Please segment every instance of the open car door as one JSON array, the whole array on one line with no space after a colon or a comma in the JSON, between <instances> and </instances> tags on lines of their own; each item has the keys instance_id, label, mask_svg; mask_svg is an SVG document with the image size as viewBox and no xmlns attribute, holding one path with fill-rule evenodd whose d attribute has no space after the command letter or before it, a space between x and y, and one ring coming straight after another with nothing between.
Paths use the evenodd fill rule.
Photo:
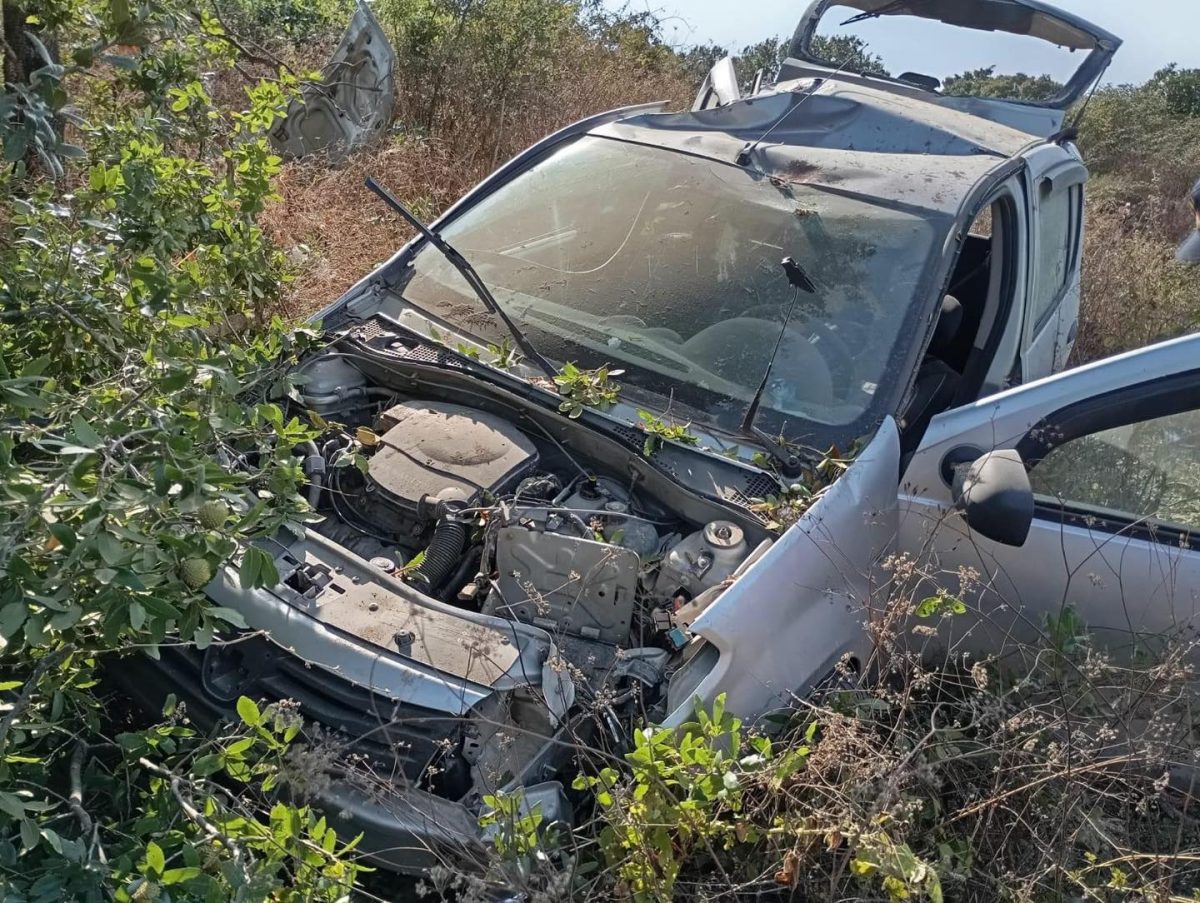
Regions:
<instances>
[{"instance_id":1,"label":"open car door","mask_svg":"<svg viewBox=\"0 0 1200 903\"><path fill-rule=\"evenodd\" d=\"M963 568L978 573L978 582L964 594L969 613L947 625L956 647L986 656L1019 643L1041 642L1069 609L1088 628L1097 644L1116 652L1136 652L1172 639L1193 640L1200 620L1200 496L1200 334L1153 346L1060 374L935 417L902 482L900 504L900 549L923 565L942 573L952 589ZM1016 449L1023 459L1033 491L1033 525L1020 549L994 542L970 530L955 509L951 485L954 468L995 449Z\"/></svg>"},{"instance_id":2,"label":"open car door","mask_svg":"<svg viewBox=\"0 0 1200 903\"><path fill-rule=\"evenodd\" d=\"M836 70L887 78L906 86L927 91L945 105L1001 121L1028 132L1049 135L1061 128L1065 113L1101 78L1122 40L1083 19L1036 0L818 0L806 12L793 37L780 79L802 77L806 67L827 71ZM893 71L890 51L896 43L907 43L913 65L923 64L923 48L936 41L939 46L964 50L955 71L940 73ZM991 80L997 61L1016 57L1054 68L1045 78ZM970 73L989 83L990 91L972 94L972 78L945 85L948 76ZM866 53L850 53L844 60L825 58L856 47ZM1018 96L997 98L994 92L1010 86ZM989 32L989 41L978 48L979 36L970 32ZM1069 54L1084 54L1078 65Z\"/></svg>"},{"instance_id":3,"label":"open car door","mask_svg":"<svg viewBox=\"0 0 1200 903\"><path fill-rule=\"evenodd\" d=\"M299 97L290 103L286 117L270 133L272 144L282 155L296 157L319 152L326 152L336 161L364 145L390 123L395 99L395 55L381 27L364 1L359 0L355 13L337 49L324 70L321 83L304 85Z\"/></svg>"}]
</instances>

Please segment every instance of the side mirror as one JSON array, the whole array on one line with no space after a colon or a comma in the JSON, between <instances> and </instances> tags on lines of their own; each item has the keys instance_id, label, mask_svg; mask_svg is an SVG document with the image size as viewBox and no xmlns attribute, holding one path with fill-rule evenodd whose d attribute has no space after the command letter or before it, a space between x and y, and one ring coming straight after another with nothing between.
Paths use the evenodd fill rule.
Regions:
<instances>
[{"instance_id":1,"label":"side mirror","mask_svg":"<svg viewBox=\"0 0 1200 903\"><path fill-rule=\"evenodd\" d=\"M998 450L984 455L969 466L960 470L955 482L956 505L963 514L970 529L998 543L1015 547L1023 546L1030 532L1034 515L1034 497L1025 464L1016 450Z\"/></svg>"}]
</instances>

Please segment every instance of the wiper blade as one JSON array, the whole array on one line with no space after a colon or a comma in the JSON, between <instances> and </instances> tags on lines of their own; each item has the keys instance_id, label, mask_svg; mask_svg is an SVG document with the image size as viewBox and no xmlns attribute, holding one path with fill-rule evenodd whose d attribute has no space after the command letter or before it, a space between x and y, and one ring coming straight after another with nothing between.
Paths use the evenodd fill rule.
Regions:
<instances>
[{"instance_id":1,"label":"wiper blade","mask_svg":"<svg viewBox=\"0 0 1200 903\"><path fill-rule=\"evenodd\" d=\"M908 4L911 0L893 0L893 2L888 3L876 10L862 13L853 16L841 23L839 27L845 27L845 26L880 17L889 13Z\"/></svg>"},{"instance_id":2,"label":"wiper blade","mask_svg":"<svg viewBox=\"0 0 1200 903\"><path fill-rule=\"evenodd\" d=\"M801 291L811 294L816 294L816 285L809 276L792 257L787 257L780 263L794 291L780 333L761 382L746 412L741 426L742 432L750 435L759 440L780 465L782 474L786 477L795 477L802 471L802 460L782 443L753 425L768 386L772 370L784 340Z\"/></svg>"},{"instance_id":3,"label":"wiper blade","mask_svg":"<svg viewBox=\"0 0 1200 903\"><path fill-rule=\"evenodd\" d=\"M365 186L379 197L436 248L460 274L479 298L487 310L501 320L523 354L551 378L557 377L557 371L536 349L521 329L500 306L478 273L466 258L436 232L423 224L417 217L371 177L367 176Z\"/></svg>"}]
</instances>

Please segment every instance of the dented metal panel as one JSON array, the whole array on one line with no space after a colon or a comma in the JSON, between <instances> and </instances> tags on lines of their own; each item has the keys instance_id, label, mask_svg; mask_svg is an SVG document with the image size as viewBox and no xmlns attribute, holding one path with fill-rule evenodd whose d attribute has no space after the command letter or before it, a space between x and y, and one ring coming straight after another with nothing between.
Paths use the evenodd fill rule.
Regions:
<instances>
[{"instance_id":1,"label":"dented metal panel","mask_svg":"<svg viewBox=\"0 0 1200 903\"><path fill-rule=\"evenodd\" d=\"M364 1L359 0L356 11L336 51L324 70L321 84L304 84L300 97L289 104L286 118L269 133L273 147L286 156L299 157L314 153L326 153L335 160L343 158L368 142L390 124L395 98L395 55L381 27Z\"/></svg>"},{"instance_id":2,"label":"dented metal panel","mask_svg":"<svg viewBox=\"0 0 1200 903\"><path fill-rule=\"evenodd\" d=\"M592 134L661 147L733 164L747 144L755 145L748 166L770 178L926 211L954 215L981 180L1003 165L1007 158L1029 144L1029 136L985 120L918 101L828 81L811 88L782 86L779 92L721 108L676 114L647 113L600 126ZM756 143L769 128L769 138Z\"/></svg>"},{"instance_id":3,"label":"dented metal panel","mask_svg":"<svg viewBox=\"0 0 1200 903\"><path fill-rule=\"evenodd\" d=\"M868 616L873 573L877 558L889 550L897 532L897 476L900 454L896 423L889 418L852 468L729 589L693 623L691 630L720 653L689 699L671 698L676 707L665 721L666 726L676 727L692 718L694 698L709 708L717 696L725 694L727 710L741 717L752 718L787 705L819 684L843 657L855 658L864 666L871 645L863 624Z\"/></svg>"}]
</instances>

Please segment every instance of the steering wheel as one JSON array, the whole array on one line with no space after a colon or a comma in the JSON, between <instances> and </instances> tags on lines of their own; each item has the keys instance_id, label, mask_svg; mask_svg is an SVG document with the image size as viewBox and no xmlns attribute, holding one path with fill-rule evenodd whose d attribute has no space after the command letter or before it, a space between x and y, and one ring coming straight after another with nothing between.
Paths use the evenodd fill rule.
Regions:
<instances>
[{"instance_id":1,"label":"steering wheel","mask_svg":"<svg viewBox=\"0 0 1200 903\"><path fill-rule=\"evenodd\" d=\"M811 343L828 365L836 397L847 399L852 392L854 375L856 371L854 356L847 341L835 330L822 321L811 321L801 328L810 332L820 340ZM785 305L769 305L752 308L741 315L747 318L782 324L786 309Z\"/></svg>"},{"instance_id":2,"label":"steering wheel","mask_svg":"<svg viewBox=\"0 0 1200 903\"><path fill-rule=\"evenodd\" d=\"M856 371L855 357L846 341L826 323L814 321L804 325L819 340L811 343L827 364L833 381L835 396L844 399L849 398L854 388L853 383Z\"/></svg>"}]
</instances>

